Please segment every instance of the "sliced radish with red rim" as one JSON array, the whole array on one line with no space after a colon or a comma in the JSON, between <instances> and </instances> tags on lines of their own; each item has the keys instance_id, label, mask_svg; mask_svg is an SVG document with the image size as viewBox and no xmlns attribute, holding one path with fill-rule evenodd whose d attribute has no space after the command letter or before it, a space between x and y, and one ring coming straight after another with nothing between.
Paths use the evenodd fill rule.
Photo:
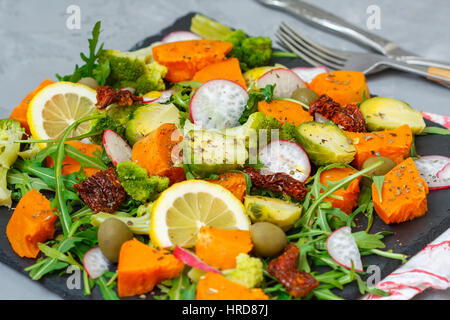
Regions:
<instances>
[{"instance_id":1,"label":"sliced radish with red rim","mask_svg":"<svg viewBox=\"0 0 450 320\"><path fill-rule=\"evenodd\" d=\"M421 176L426 182L430 190L437 189L441 189L450 187L450 158L444 156L436 155L432 155L428 156L424 156L414 161L417 168Z\"/></svg>"},{"instance_id":2,"label":"sliced radish with red rim","mask_svg":"<svg viewBox=\"0 0 450 320\"><path fill-rule=\"evenodd\" d=\"M265 168L274 173L281 172L285 173L297 180L303 182L309 178L311 170L311 167L308 155L301 146L292 141L286 140L274 140L259 151L259 160L265 167Z\"/></svg>"},{"instance_id":3,"label":"sliced radish with red rim","mask_svg":"<svg viewBox=\"0 0 450 320\"><path fill-rule=\"evenodd\" d=\"M332 121L324 117L319 113L315 112L317 113L314 113L314 118L315 122L324 123L332 122Z\"/></svg>"},{"instance_id":4,"label":"sliced radish with red rim","mask_svg":"<svg viewBox=\"0 0 450 320\"><path fill-rule=\"evenodd\" d=\"M355 271L363 271L363 267L359 250L356 242L351 233L351 228L347 226L348 227L342 227L336 230L328 237L326 242L327 250L330 256L335 262L344 267L348 269L352 269L352 262Z\"/></svg>"},{"instance_id":5,"label":"sliced radish with red rim","mask_svg":"<svg viewBox=\"0 0 450 320\"><path fill-rule=\"evenodd\" d=\"M299 76L303 81L308 83L312 81L316 76L322 73L326 73L330 71L327 68L323 66L318 66L320 67L295 67L290 69Z\"/></svg>"},{"instance_id":6,"label":"sliced radish with red rim","mask_svg":"<svg viewBox=\"0 0 450 320\"><path fill-rule=\"evenodd\" d=\"M120 163L126 161L131 161L132 157L132 152L131 148L127 142L117 133L110 129L106 129L103 135L103 144L106 152L109 157L114 165L116 166Z\"/></svg>"},{"instance_id":7,"label":"sliced radish with red rim","mask_svg":"<svg viewBox=\"0 0 450 320\"><path fill-rule=\"evenodd\" d=\"M161 91L161 95L158 97L149 98L144 96L143 99L142 103L144 104L157 103L164 103L169 101L171 97L175 90L171 89L169 90L167 90Z\"/></svg>"},{"instance_id":8,"label":"sliced radish with red rim","mask_svg":"<svg viewBox=\"0 0 450 320\"><path fill-rule=\"evenodd\" d=\"M210 266L204 262L193 253L188 250L182 248L176 245L173 251L173 255L182 262L188 266L202 270L206 272L220 273L221 272Z\"/></svg>"},{"instance_id":9,"label":"sliced radish with red rim","mask_svg":"<svg viewBox=\"0 0 450 320\"><path fill-rule=\"evenodd\" d=\"M245 109L248 98L248 93L243 87L236 83L225 79L218 79L208 81L199 87L191 99L189 107L189 111L191 120L194 124L207 129L222 129L235 127L239 125L239 119Z\"/></svg>"},{"instance_id":10,"label":"sliced radish with red rim","mask_svg":"<svg viewBox=\"0 0 450 320\"><path fill-rule=\"evenodd\" d=\"M188 31L174 31L165 36L161 41L164 43L193 40L200 40L203 38L198 35Z\"/></svg>"},{"instance_id":11,"label":"sliced radish with red rim","mask_svg":"<svg viewBox=\"0 0 450 320\"><path fill-rule=\"evenodd\" d=\"M109 268L111 264L108 259L104 256L99 247L94 247L85 253L83 260L83 266L88 275L93 279L95 279L103 275Z\"/></svg>"},{"instance_id":12,"label":"sliced radish with red rim","mask_svg":"<svg viewBox=\"0 0 450 320\"><path fill-rule=\"evenodd\" d=\"M263 88L269 85L275 84L274 94L274 98L291 98L293 92L299 88L305 88L307 87L305 83L297 74L292 71L288 69L281 68L277 68L269 71L264 74L257 80L257 84L258 88Z\"/></svg>"}]
</instances>

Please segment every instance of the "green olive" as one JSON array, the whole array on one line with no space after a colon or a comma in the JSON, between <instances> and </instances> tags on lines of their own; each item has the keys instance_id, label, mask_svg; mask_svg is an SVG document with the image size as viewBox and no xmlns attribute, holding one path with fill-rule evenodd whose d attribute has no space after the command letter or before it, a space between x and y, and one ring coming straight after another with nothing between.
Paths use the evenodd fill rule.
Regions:
<instances>
[{"instance_id":1,"label":"green olive","mask_svg":"<svg viewBox=\"0 0 450 320\"><path fill-rule=\"evenodd\" d=\"M129 240L133 237L133 234L125 223L117 219L113 218L108 218L101 224L98 230L98 240L99 246L104 256L109 260L114 263L118 261L120 250L123 243Z\"/></svg>"},{"instance_id":2,"label":"green olive","mask_svg":"<svg viewBox=\"0 0 450 320\"><path fill-rule=\"evenodd\" d=\"M396 166L395 162L389 158L381 156L376 156L368 159L363 163L362 168L363 169L364 169L372 165L381 160L383 162L381 165L374 169L368 172L367 175L372 176L382 176L386 174Z\"/></svg>"},{"instance_id":3,"label":"green olive","mask_svg":"<svg viewBox=\"0 0 450 320\"><path fill-rule=\"evenodd\" d=\"M293 99L301 102L309 106L310 104L319 98L319 96L313 91L307 88L297 88L293 93L291 97Z\"/></svg>"},{"instance_id":4,"label":"green olive","mask_svg":"<svg viewBox=\"0 0 450 320\"><path fill-rule=\"evenodd\" d=\"M366 173L366 175L371 177L376 176L384 176L396 166L395 162L389 158L381 156L376 156L369 158L363 163L362 168L363 169L364 169L372 165L381 160L383 162L381 165L374 169ZM363 177L362 182L364 184L368 186L372 185L371 184L371 179L366 178L368 177Z\"/></svg>"},{"instance_id":5,"label":"green olive","mask_svg":"<svg viewBox=\"0 0 450 320\"><path fill-rule=\"evenodd\" d=\"M287 243L287 239L286 235L283 230L279 227L271 223L265 222L257 222L250 227L251 236L254 247L254 254L264 257L272 257L278 254L286 247Z\"/></svg>"},{"instance_id":6,"label":"green olive","mask_svg":"<svg viewBox=\"0 0 450 320\"><path fill-rule=\"evenodd\" d=\"M94 78L90 77L84 77L79 80L78 83L85 85L95 90L99 87L99 84Z\"/></svg>"}]
</instances>

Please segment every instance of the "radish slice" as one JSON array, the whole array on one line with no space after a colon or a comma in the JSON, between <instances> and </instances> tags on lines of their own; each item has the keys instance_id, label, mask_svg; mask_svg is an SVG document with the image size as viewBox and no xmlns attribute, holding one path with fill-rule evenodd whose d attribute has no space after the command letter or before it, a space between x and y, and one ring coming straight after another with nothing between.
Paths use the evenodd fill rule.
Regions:
<instances>
[{"instance_id":1,"label":"radish slice","mask_svg":"<svg viewBox=\"0 0 450 320\"><path fill-rule=\"evenodd\" d=\"M317 113L314 113L314 116L315 122L324 123L332 122L332 121L324 117L319 113L315 112Z\"/></svg>"},{"instance_id":2,"label":"radish slice","mask_svg":"<svg viewBox=\"0 0 450 320\"><path fill-rule=\"evenodd\" d=\"M310 175L311 167L309 159L307 154L301 146L292 141L286 140L274 140L259 151L259 161L270 171L274 173L281 172L285 173L297 180L303 182L307 180Z\"/></svg>"},{"instance_id":3,"label":"radish slice","mask_svg":"<svg viewBox=\"0 0 450 320\"><path fill-rule=\"evenodd\" d=\"M126 161L131 161L132 157L132 152L131 148L125 140L121 136L111 129L106 129L103 135L103 143L105 150L112 162L116 166L120 163Z\"/></svg>"},{"instance_id":4,"label":"radish slice","mask_svg":"<svg viewBox=\"0 0 450 320\"><path fill-rule=\"evenodd\" d=\"M175 90L169 89L171 90L167 90L161 91L161 95L157 97L151 97L153 98L145 97L144 95L142 103L144 104L157 103L164 103L169 101L171 97Z\"/></svg>"},{"instance_id":5,"label":"radish slice","mask_svg":"<svg viewBox=\"0 0 450 320\"><path fill-rule=\"evenodd\" d=\"M110 267L110 263L107 259L102 253L100 247L94 247L85 253L83 260L83 266L89 276L93 279L95 279L103 275Z\"/></svg>"},{"instance_id":6,"label":"radish slice","mask_svg":"<svg viewBox=\"0 0 450 320\"><path fill-rule=\"evenodd\" d=\"M447 188L450 186L450 158L444 156L434 155L429 156L424 156L414 161L417 168L421 176L426 182L430 190L436 189L440 189Z\"/></svg>"},{"instance_id":7,"label":"radish slice","mask_svg":"<svg viewBox=\"0 0 450 320\"><path fill-rule=\"evenodd\" d=\"M350 227L346 226L347 227L342 227L334 231L328 238L326 242L327 250L330 256L335 262L344 267L351 270L353 260L354 269L357 271L363 271L363 267L359 250L355 240L352 235Z\"/></svg>"},{"instance_id":8,"label":"radish slice","mask_svg":"<svg viewBox=\"0 0 450 320\"><path fill-rule=\"evenodd\" d=\"M122 91L128 91L132 93L133 95L136 91L137 90L133 87L126 87L119 89Z\"/></svg>"},{"instance_id":9,"label":"radish slice","mask_svg":"<svg viewBox=\"0 0 450 320\"><path fill-rule=\"evenodd\" d=\"M188 31L176 31L170 33L164 37L161 41L164 43L193 40L200 40L203 38L198 35Z\"/></svg>"},{"instance_id":10,"label":"radish slice","mask_svg":"<svg viewBox=\"0 0 450 320\"><path fill-rule=\"evenodd\" d=\"M288 69L278 68L269 71L264 74L257 80L257 84L258 88L263 88L267 85L271 85L276 84L274 91L274 98L290 98L295 90L299 88L305 88L307 87L303 80L295 73Z\"/></svg>"},{"instance_id":11,"label":"radish slice","mask_svg":"<svg viewBox=\"0 0 450 320\"><path fill-rule=\"evenodd\" d=\"M316 76L322 73L326 73L330 71L327 68L323 66L318 66L320 67L295 67L290 70L292 71L298 75L303 81L308 83L312 81Z\"/></svg>"},{"instance_id":12,"label":"radish slice","mask_svg":"<svg viewBox=\"0 0 450 320\"><path fill-rule=\"evenodd\" d=\"M153 98L149 98L144 96L142 102L144 104L148 104L156 102L159 98L160 100L160 97Z\"/></svg>"},{"instance_id":13,"label":"radish slice","mask_svg":"<svg viewBox=\"0 0 450 320\"><path fill-rule=\"evenodd\" d=\"M164 103L169 101L172 95L172 94L176 91L171 89L172 90L166 90L161 92L161 96L154 102L156 103Z\"/></svg>"},{"instance_id":14,"label":"radish slice","mask_svg":"<svg viewBox=\"0 0 450 320\"><path fill-rule=\"evenodd\" d=\"M450 163L447 164L447 165L436 174L437 178L443 179L450 178Z\"/></svg>"},{"instance_id":15,"label":"radish slice","mask_svg":"<svg viewBox=\"0 0 450 320\"><path fill-rule=\"evenodd\" d=\"M208 81L199 87L191 99L189 107L189 111L191 120L194 124L207 129L222 129L235 127L239 125L239 119L245 108L248 98L248 93L242 86L231 81L223 79L217 79Z\"/></svg>"},{"instance_id":16,"label":"radish slice","mask_svg":"<svg viewBox=\"0 0 450 320\"><path fill-rule=\"evenodd\" d=\"M178 259L188 266L202 270L206 272L211 272L220 274L220 271L210 266L197 257L195 254L176 245L173 251L173 255Z\"/></svg>"}]
</instances>

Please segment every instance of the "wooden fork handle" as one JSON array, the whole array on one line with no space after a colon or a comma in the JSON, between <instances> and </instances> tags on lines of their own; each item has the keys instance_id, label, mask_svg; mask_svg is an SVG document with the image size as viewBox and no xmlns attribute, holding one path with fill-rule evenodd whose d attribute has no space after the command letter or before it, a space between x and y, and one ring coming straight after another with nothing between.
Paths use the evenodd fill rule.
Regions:
<instances>
[{"instance_id":1,"label":"wooden fork handle","mask_svg":"<svg viewBox=\"0 0 450 320\"><path fill-rule=\"evenodd\" d=\"M448 79L448 82L434 79L429 77L426 78L429 80L436 81L446 85L450 85L450 70L434 67L429 67L427 70L428 73L438 76L443 77Z\"/></svg>"}]
</instances>

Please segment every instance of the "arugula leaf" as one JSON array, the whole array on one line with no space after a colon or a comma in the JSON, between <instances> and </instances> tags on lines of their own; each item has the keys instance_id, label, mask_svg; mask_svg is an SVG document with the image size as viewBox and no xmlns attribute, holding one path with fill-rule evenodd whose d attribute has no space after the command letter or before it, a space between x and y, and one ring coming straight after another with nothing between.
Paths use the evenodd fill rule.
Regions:
<instances>
[{"instance_id":1,"label":"arugula leaf","mask_svg":"<svg viewBox=\"0 0 450 320\"><path fill-rule=\"evenodd\" d=\"M258 108L258 103L263 100L269 103L273 100L273 93L276 85L275 84L271 85L266 85L264 88L251 91L252 87L247 90L250 91L249 96L245 109L243 113L239 119L239 124L244 124L252 113L257 112Z\"/></svg>"},{"instance_id":2,"label":"arugula leaf","mask_svg":"<svg viewBox=\"0 0 450 320\"><path fill-rule=\"evenodd\" d=\"M362 231L358 232L352 233L352 235L360 249L378 249L376 248L382 249L386 247L384 243L380 240L384 238L382 234L369 234L365 231Z\"/></svg>"},{"instance_id":3,"label":"arugula leaf","mask_svg":"<svg viewBox=\"0 0 450 320\"><path fill-rule=\"evenodd\" d=\"M69 75L63 76L56 74L56 76L59 81L63 81L78 82L81 78L88 77L92 77L101 85L105 84L110 72L110 68L109 63L105 63L100 65L96 63L98 59L99 55L103 49L103 42L97 50L98 43L100 34L101 22L97 21L92 31L92 38L88 39L89 47L89 53L87 57L84 53L80 53L80 57L85 64L80 67L77 64L73 73Z\"/></svg>"},{"instance_id":4,"label":"arugula leaf","mask_svg":"<svg viewBox=\"0 0 450 320\"><path fill-rule=\"evenodd\" d=\"M418 135L436 134L439 135L450 135L450 131L449 129L438 127L432 126L430 127L425 127L421 133L418 133Z\"/></svg>"},{"instance_id":5,"label":"arugula leaf","mask_svg":"<svg viewBox=\"0 0 450 320\"><path fill-rule=\"evenodd\" d=\"M382 201L382 191L383 185L385 178L385 176L374 176L373 179L377 192L379 196L380 204Z\"/></svg>"}]
</instances>

